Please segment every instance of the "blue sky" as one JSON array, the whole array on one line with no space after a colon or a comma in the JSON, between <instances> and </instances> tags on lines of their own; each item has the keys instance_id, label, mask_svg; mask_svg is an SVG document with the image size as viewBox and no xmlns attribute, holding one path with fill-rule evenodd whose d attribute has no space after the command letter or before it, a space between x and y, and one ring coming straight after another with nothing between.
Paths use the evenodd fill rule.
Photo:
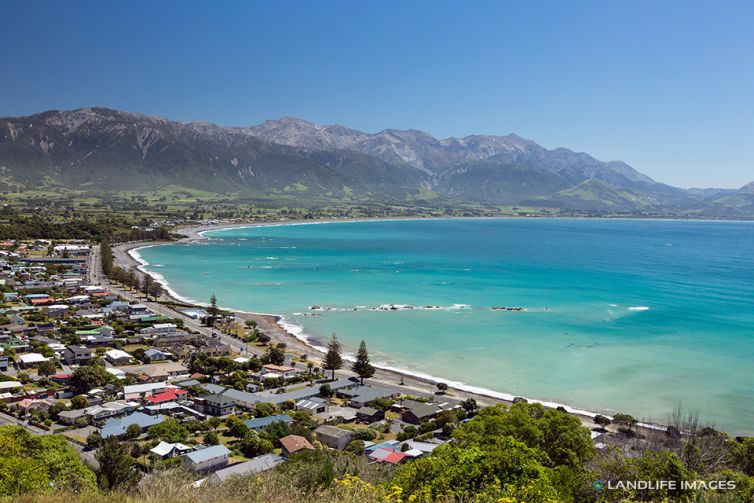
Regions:
<instances>
[{"instance_id":1,"label":"blue sky","mask_svg":"<svg viewBox=\"0 0 754 503\"><path fill-rule=\"evenodd\" d=\"M436 1L342 1L196 2L192 1L52 2L6 0L0 4L0 115L24 115L44 110L105 106L184 120L205 120L226 125L247 125L292 114L319 123L337 123L372 132L387 128L418 128L440 137L514 132L550 148L561 146L589 153L603 160L620 159L658 180L675 185L738 187L754 178L754 3L677 1Z\"/></svg>"}]
</instances>

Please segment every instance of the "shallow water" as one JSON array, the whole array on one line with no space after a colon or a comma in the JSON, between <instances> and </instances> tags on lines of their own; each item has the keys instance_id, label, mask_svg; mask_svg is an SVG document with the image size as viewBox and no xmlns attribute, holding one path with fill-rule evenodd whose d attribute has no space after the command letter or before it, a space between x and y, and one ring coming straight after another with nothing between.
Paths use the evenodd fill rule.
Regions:
<instances>
[{"instance_id":1,"label":"shallow water","mask_svg":"<svg viewBox=\"0 0 754 503\"><path fill-rule=\"evenodd\" d=\"M754 224L739 222L626 221L549 219L457 220L385 221L263 227L207 232L208 242L150 247L139 251L151 272L160 274L183 297L205 302L214 291L221 305L242 310L282 314L290 324L321 342L335 332L350 351L364 338L375 362L486 389L610 413L623 410L646 420L662 421L677 404L699 411L704 419L735 434L754 434ZM441 307L437 309L373 310L385 304ZM524 307L526 311L491 310L492 306ZM334 310L310 311L311 305Z\"/></svg>"}]
</instances>

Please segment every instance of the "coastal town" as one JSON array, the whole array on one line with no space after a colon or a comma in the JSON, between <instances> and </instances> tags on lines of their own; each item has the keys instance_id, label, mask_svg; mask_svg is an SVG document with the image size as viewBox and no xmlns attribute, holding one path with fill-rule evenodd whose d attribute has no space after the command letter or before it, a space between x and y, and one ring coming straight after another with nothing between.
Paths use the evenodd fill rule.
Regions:
<instances>
[{"instance_id":1,"label":"coastal town","mask_svg":"<svg viewBox=\"0 0 754 503\"><path fill-rule=\"evenodd\" d=\"M688 445L698 442L705 457L747 448L749 440L732 442L725 434L701 426L679 412L676 422L662 426L642 423L627 414L577 414L562 407L548 408L520 397L506 401L373 366L364 341L354 356L345 354L335 335L324 353L297 340L283 329L275 316L225 310L215 294L206 305L187 304L170 295L153 277L142 272L130 251L153 241L111 243L105 240L8 240L0 243L0 440L44 446L33 439L58 438L76 458L62 463L94 474L101 491L146 491L179 474L180 485L194 491L250 480L300 484L307 495L313 489L291 467L303 466L304 472L328 471L319 489L330 491L339 484L363 484L373 500L382 500L385 479L426 492L424 500L437 500L443 493L431 488L434 475L411 475L437 463L455 463L445 458L476 448L466 445L470 434L495 455L514 455L523 445L497 446L499 427L532 444L554 467L569 466L578 473L595 469L592 459L608 459L619 453L626 460L642 460L658 448L667 456L687 456ZM247 225L240 223L203 222L197 227L179 227L181 239L200 239L199 231L223 225ZM7 495L32 490L22 469L10 476L16 486L3 489ZM84 492L86 475L70 480L72 491ZM556 485L533 489L553 494L561 489ZM524 501L541 501L514 490ZM719 468L731 459L720 454ZM246 479L266 473L270 479ZM507 467L517 473L517 463Z\"/></svg>"},{"instance_id":2,"label":"coastal town","mask_svg":"<svg viewBox=\"0 0 754 503\"><path fill-rule=\"evenodd\" d=\"M243 319L219 308L183 307L163 301L163 290L146 275L123 279L120 285L104 276L99 246L83 242L53 243L44 239L24 243L11 241L0 243L3 307L0 329L0 424L21 425L34 434L60 433L92 466L97 464L94 454L108 438L128 439L140 447L135 458L144 471L179 464L207 484L234 475L269 470L300 451L319 449L347 450L373 463L400 464L430 453L448 440L453 427L478 412L476 400L450 397L441 383L437 391L422 391L370 380L375 370L369 366L361 378L343 364L332 366L304 354L286 351L286 343L272 340L253 319Z\"/></svg>"}]
</instances>

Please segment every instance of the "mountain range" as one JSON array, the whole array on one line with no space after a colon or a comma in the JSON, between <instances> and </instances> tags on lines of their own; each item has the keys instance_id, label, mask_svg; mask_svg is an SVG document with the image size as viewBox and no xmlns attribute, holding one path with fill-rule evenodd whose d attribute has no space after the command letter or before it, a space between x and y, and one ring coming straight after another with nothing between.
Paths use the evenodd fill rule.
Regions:
<instances>
[{"instance_id":1,"label":"mountain range","mask_svg":"<svg viewBox=\"0 0 754 503\"><path fill-rule=\"evenodd\" d=\"M754 218L754 183L735 189L683 189L659 183L620 161L603 162L587 154L560 148L550 150L514 134L503 136L473 135L460 138L438 139L422 131L389 129L372 134L336 125L319 125L289 116L251 127L226 127L204 122L181 122L104 108L87 108L68 111L50 111L23 117L0 118L0 191L23 191L44 185L96 191L119 190L152 190L159 186L176 185L218 192L237 192L253 195L284 195L302 201L373 201L378 202L440 200L447 204L464 201L496 205L514 205L611 212L667 213L719 217Z\"/></svg>"}]
</instances>

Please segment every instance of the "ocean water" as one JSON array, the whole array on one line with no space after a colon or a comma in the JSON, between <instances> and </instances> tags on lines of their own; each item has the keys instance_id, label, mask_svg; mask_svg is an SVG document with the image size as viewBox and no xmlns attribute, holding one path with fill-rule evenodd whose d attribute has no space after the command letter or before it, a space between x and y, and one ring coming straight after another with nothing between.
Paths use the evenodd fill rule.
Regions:
<instances>
[{"instance_id":1,"label":"ocean water","mask_svg":"<svg viewBox=\"0 0 754 503\"><path fill-rule=\"evenodd\" d=\"M741 222L634 221L543 219L383 221L273 226L206 232L207 240L199 243L162 245L138 250L148 270L165 280L171 289L186 298L206 302L214 291L221 305L241 310L281 314L293 330L320 346L334 332L351 352L365 339L374 362L465 385L604 413L627 412L645 420L662 422L676 405L698 412L707 421L734 434L754 434L754 224ZM432 308L420 309L375 309L388 304ZM525 311L491 310L493 306L523 307Z\"/></svg>"}]
</instances>

